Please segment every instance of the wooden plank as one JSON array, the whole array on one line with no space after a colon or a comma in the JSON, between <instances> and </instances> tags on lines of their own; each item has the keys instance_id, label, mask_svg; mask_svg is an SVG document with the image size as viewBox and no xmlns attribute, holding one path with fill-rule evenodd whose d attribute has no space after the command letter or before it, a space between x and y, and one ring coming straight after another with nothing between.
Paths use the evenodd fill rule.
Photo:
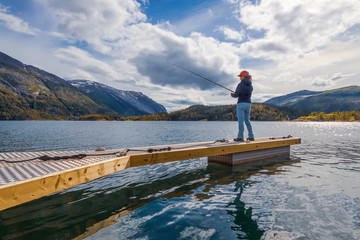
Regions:
<instances>
[{"instance_id":1,"label":"wooden plank","mask_svg":"<svg viewBox=\"0 0 360 240\"><path fill-rule=\"evenodd\" d=\"M45 176L0 187L0 211L53 193L96 179L115 172L120 171L129 167L129 156L122 157L90 165L84 167L80 167L59 173Z\"/></svg>"},{"instance_id":2,"label":"wooden plank","mask_svg":"<svg viewBox=\"0 0 360 240\"><path fill-rule=\"evenodd\" d=\"M301 138L292 138L290 139L280 139L264 141L258 141L247 143L242 143L229 145L213 146L210 147L208 146L193 148L182 150L174 150L170 151L160 152L141 154L131 156L130 163L130 167L142 166L152 164L183 160L188 159L204 157L220 155L242 152L252 151L262 149L272 148L297 144L301 143Z\"/></svg>"},{"instance_id":3,"label":"wooden plank","mask_svg":"<svg viewBox=\"0 0 360 240\"><path fill-rule=\"evenodd\" d=\"M0 185L0 211L50 194L56 192L99 178L130 167L142 166L147 165L204 157L251 151L284 146L302 143L300 138L279 139L271 140L267 138L247 143L237 143L221 144L217 145L210 142L202 146L192 147L197 144L185 144L172 145L174 148L170 151L165 151L149 153L130 152L127 156L113 158L87 165L60 172L13 183L9 183L5 185ZM187 146L189 148L176 149L176 147Z\"/></svg>"}]
</instances>

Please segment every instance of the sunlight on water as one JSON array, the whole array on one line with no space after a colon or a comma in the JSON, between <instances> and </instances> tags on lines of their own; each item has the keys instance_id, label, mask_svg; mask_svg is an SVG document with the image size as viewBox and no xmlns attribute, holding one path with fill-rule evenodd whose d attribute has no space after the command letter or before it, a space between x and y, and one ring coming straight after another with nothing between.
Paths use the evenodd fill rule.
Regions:
<instances>
[{"instance_id":1,"label":"sunlight on water","mask_svg":"<svg viewBox=\"0 0 360 240\"><path fill-rule=\"evenodd\" d=\"M203 158L128 169L13 208L0 212L0 237L4 239L194 239L360 239L360 127L360 123L264 122L253 122L255 137L285 136L290 135L302 138L302 145L291 146L291 159L274 159L255 165L232 167L210 164ZM0 151L70 150L91 149L104 145L107 149L216 140L223 138L230 139L236 136L236 122L0 122Z\"/></svg>"}]
</instances>

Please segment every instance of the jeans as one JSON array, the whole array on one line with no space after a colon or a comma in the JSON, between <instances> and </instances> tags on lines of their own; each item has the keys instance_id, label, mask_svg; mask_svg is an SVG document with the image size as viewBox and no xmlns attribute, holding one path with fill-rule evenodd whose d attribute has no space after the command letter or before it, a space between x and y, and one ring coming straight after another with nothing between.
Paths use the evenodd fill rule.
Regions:
<instances>
[{"instance_id":1,"label":"jeans","mask_svg":"<svg viewBox=\"0 0 360 240\"><path fill-rule=\"evenodd\" d=\"M254 138L254 137L250 120L251 103L243 102L239 102L241 103L237 103L237 114L239 130L238 134L238 138L244 138L244 121L248 131L248 137L250 138Z\"/></svg>"}]
</instances>

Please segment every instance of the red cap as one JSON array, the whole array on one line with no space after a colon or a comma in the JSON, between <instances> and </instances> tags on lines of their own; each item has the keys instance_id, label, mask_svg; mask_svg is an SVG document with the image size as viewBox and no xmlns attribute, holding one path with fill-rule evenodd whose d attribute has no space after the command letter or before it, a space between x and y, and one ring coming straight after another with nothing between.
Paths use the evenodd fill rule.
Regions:
<instances>
[{"instance_id":1,"label":"red cap","mask_svg":"<svg viewBox=\"0 0 360 240\"><path fill-rule=\"evenodd\" d=\"M249 72L245 71L242 71L238 76L238 77L242 76L246 76L245 77L249 75Z\"/></svg>"}]
</instances>

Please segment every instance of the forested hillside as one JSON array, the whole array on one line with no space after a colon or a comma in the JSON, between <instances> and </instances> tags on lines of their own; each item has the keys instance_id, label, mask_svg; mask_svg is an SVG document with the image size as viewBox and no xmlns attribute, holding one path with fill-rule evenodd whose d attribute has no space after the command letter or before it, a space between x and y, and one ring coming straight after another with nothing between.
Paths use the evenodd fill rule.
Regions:
<instances>
[{"instance_id":1,"label":"forested hillside","mask_svg":"<svg viewBox=\"0 0 360 240\"><path fill-rule=\"evenodd\" d=\"M307 116L303 116L297 119L297 120L302 121L360 121L360 111L345 111L343 112L334 112L327 114L323 112L317 113L319 112L313 112L309 115Z\"/></svg>"},{"instance_id":2,"label":"forested hillside","mask_svg":"<svg viewBox=\"0 0 360 240\"><path fill-rule=\"evenodd\" d=\"M97 114L120 114L123 116L140 115L161 112L166 112L165 108L140 92L124 91L94 82L81 80L69 82L55 75L30 65L27 65L1 52L0 53L0 120L75 120L84 115Z\"/></svg>"},{"instance_id":3,"label":"forested hillside","mask_svg":"<svg viewBox=\"0 0 360 240\"><path fill-rule=\"evenodd\" d=\"M214 121L232 121L237 120L236 113L236 105L215 106L211 106L195 105L183 110L178 111L170 113L170 119L174 121L197 121L201 120ZM251 120L260 121L280 121L289 120L297 118L305 113L304 111L300 111L284 107L277 107L273 105L265 104L253 103L251 111Z\"/></svg>"},{"instance_id":4,"label":"forested hillside","mask_svg":"<svg viewBox=\"0 0 360 240\"><path fill-rule=\"evenodd\" d=\"M52 74L32 66L26 65L15 59L7 55L0 52L0 120L21 120L60 119L73 119L80 116L92 113L104 114L113 112L104 105L98 104L64 80Z\"/></svg>"},{"instance_id":5,"label":"forested hillside","mask_svg":"<svg viewBox=\"0 0 360 240\"><path fill-rule=\"evenodd\" d=\"M237 121L236 112L236 105L212 106L196 105L188 108L170 113L160 113L151 115L137 116L122 118L114 118L113 116L93 115L81 117L80 120L105 120L109 119L113 120L134 121ZM308 112L282 107L277 107L273 105L256 103L252 105L251 116L251 120L260 121L286 121L298 118L299 117L308 114Z\"/></svg>"}]
</instances>

